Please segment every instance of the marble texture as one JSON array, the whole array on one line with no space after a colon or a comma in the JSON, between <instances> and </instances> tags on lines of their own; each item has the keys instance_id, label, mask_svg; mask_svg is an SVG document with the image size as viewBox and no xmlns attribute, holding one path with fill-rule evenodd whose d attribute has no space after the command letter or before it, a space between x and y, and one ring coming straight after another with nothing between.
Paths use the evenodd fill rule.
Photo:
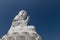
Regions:
<instances>
[{"instance_id":1,"label":"marble texture","mask_svg":"<svg viewBox=\"0 0 60 40\"><path fill-rule=\"evenodd\" d=\"M30 17L28 16L26 11L24 10L20 10L22 11L19 11L18 15L16 15L12 22L12 23L11 27L7 33L7 34L4 35L1 40L41 40L41 36L37 34L39 33L36 32L35 26L31 25L27 25Z\"/></svg>"}]
</instances>

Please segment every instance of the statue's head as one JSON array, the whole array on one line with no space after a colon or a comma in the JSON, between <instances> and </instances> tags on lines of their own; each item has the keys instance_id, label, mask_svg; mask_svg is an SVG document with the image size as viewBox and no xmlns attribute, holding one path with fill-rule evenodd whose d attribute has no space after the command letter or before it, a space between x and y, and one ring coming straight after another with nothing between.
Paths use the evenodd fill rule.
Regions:
<instances>
[{"instance_id":1,"label":"statue's head","mask_svg":"<svg viewBox=\"0 0 60 40\"><path fill-rule=\"evenodd\" d=\"M26 16L27 14L28 13L24 10L21 10L19 13L20 16Z\"/></svg>"},{"instance_id":2,"label":"statue's head","mask_svg":"<svg viewBox=\"0 0 60 40\"><path fill-rule=\"evenodd\" d=\"M21 10L18 15L22 17L24 18L22 19L26 19L27 15L27 12L25 10Z\"/></svg>"}]
</instances>

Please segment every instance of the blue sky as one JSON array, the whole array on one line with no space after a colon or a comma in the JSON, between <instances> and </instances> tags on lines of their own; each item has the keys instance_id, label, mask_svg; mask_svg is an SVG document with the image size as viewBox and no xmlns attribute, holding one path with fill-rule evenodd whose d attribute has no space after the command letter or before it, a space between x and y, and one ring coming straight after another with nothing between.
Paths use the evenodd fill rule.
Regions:
<instances>
[{"instance_id":1,"label":"blue sky","mask_svg":"<svg viewBox=\"0 0 60 40\"><path fill-rule=\"evenodd\" d=\"M0 37L1 37L8 32L9 29L11 25L13 18L17 15L19 11L23 9L27 11L28 15L30 15L31 21L30 19L29 25L34 25L38 34L42 36L42 40L60 40L60 2L55 0L0 0Z\"/></svg>"}]
</instances>

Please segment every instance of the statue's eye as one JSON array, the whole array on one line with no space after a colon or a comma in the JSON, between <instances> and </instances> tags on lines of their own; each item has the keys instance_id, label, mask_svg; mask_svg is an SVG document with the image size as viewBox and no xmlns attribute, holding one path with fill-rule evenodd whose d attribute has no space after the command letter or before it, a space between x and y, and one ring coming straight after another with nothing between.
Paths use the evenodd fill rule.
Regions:
<instances>
[{"instance_id":1,"label":"statue's eye","mask_svg":"<svg viewBox=\"0 0 60 40\"><path fill-rule=\"evenodd\" d=\"M23 11L23 13L24 13L24 12Z\"/></svg>"}]
</instances>

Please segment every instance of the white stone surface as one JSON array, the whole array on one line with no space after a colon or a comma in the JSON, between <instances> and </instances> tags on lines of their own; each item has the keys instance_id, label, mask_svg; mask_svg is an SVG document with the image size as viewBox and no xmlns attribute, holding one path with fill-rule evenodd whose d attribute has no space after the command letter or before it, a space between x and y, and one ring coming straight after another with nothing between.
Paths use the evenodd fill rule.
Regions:
<instances>
[{"instance_id":1,"label":"white stone surface","mask_svg":"<svg viewBox=\"0 0 60 40\"><path fill-rule=\"evenodd\" d=\"M0 40L2 40L1 38Z\"/></svg>"},{"instance_id":2,"label":"white stone surface","mask_svg":"<svg viewBox=\"0 0 60 40\"><path fill-rule=\"evenodd\" d=\"M11 28L9 29L8 33L3 36L2 39L3 40L41 40L41 38L37 33L35 29L35 26L31 25L27 25L29 20L29 16L28 16L26 11L25 10L21 10L18 14L19 15L16 15L12 22Z\"/></svg>"}]
</instances>

